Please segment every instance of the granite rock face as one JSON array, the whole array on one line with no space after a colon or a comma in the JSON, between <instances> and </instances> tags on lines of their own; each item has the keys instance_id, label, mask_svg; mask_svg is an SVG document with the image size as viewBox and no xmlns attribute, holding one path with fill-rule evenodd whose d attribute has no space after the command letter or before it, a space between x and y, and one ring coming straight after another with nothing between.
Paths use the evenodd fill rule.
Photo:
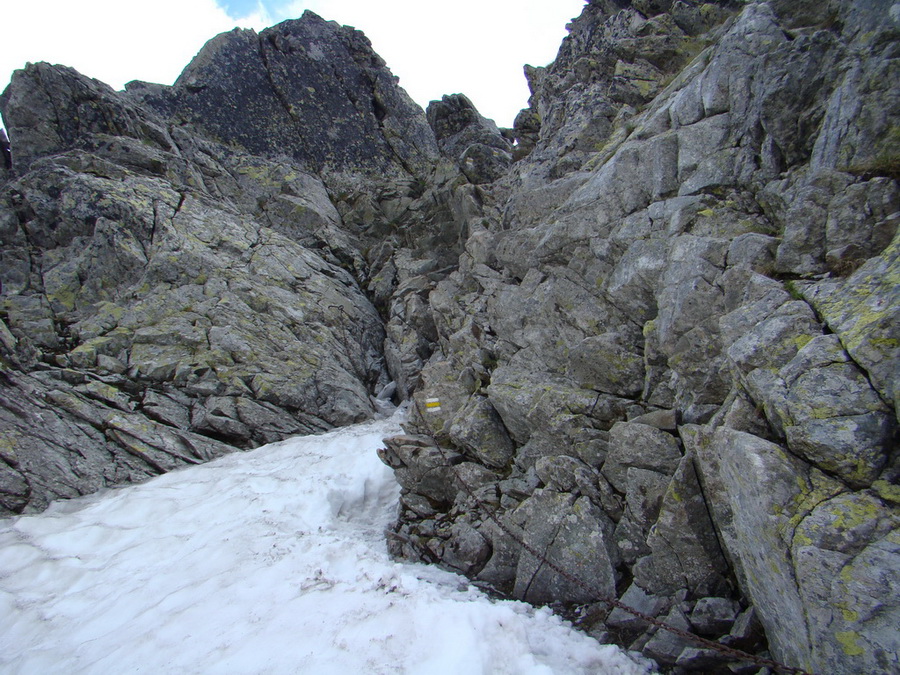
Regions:
<instances>
[{"instance_id":1,"label":"granite rock face","mask_svg":"<svg viewBox=\"0 0 900 675\"><path fill-rule=\"evenodd\" d=\"M41 509L48 501L143 477L223 452L364 420L377 413L379 392L406 374L399 352L411 340L427 358L430 344L410 328L399 330L384 315L426 293L461 249L467 220L480 213L468 182L450 162L443 162L424 113L409 100L361 33L308 14L262 33L238 31L213 38L172 88L133 82L121 93L65 67L39 63L17 72L0 100L14 148L0 200L3 368L10 373L0 407L8 414L3 428L5 511ZM41 411L51 400L60 424L41 429ZM108 421L127 416L127 433ZM340 118L347 127L333 134L332 118ZM427 253L440 244L446 260ZM76 440L87 433L94 445Z\"/></svg>"},{"instance_id":2,"label":"granite rock face","mask_svg":"<svg viewBox=\"0 0 900 675\"><path fill-rule=\"evenodd\" d=\"M491 183L501 177L507 170L512 160L512 145L501 133L494 122L481 116L468 98L461 94L442 97L442 101L432 101L427 110L428 121L434 131L442 153L459 164L462 170L473 184Z\"/></svg>"},{"instance_id":3,"label":"granite rock face","mask_svg":"<svg viewBox=\"0 0 900 675\"><path fill-rule=\"evenodd\" d=\"M0 101L11 142L11 165L0 167L0 354L0 509L13 513L293 434L347 424L376 414L390 397L412 403L406 435L388 440L381 454L403 487L398 520L388 542L394 556L443 564L514 598L576 609L586 628L684 672L728 669L722 658L599 602L609 595L675 625L816 673L891 672L900 668L897 449L900 300L898 145L900 122L900 13L885 1L591 0L574 20L553 64L525 70L533 95L511 130L500 130L459 93L431 103L426 113L411 103L362 34L310 14L262 32L234 31L212 39L172 87L133 82L120 93L62 66L37 64L17 73Z\"/></svg>"},{"instance_id":4,"label":"granite rock face","mask_svg":"<svg viewBox=\"0 0 900 675\"><path fill-rule=\"evenodd\" d=\"M595 561L613 560L616 590L675 623L754 649L753 631L733 623L738 611L754 611L777 658L814 672L884 672L898 668L900 645L887 627L900 617L896 555L898 317L896 140L898 118L896 74L899 18L885 3L602 2L590 2L572 25L556 61L545 68L526 68L533 97L514 128L516 163L488 188L497 218L471 234L458 267L429 297L440 346L424 368L410 427L495 473L496 480L477 489L506 525L596 590L610 587L608 572L578 564L542 533L556 521L557 503L589 500L613 525L596 543ZM440 549L441 531L466 522L490 540L493 554L456 569L527 600L534 574L514 544L461 490L423 517L416 514L417 489L404 484L395 550L406 557ZM616 614L593 628L672 666L710 670L716 655L670 640ZM515 450L485 458L470 443L480 425L475 411L491 410L502 421L482 447L496 447L505 430ZM557 579L555 601L585 602L564 577ZM731 609L721 625L706 621L711 602ZM439 536L421 540L417 533L425 521Z\"/></svg>"},{"instance_id":5,"label":"granite rock face","mask_svg":"<svg viewBox=\"0 0 900 675\"><path fill-rule=\"evenodd\" d=\"M361 32L307 12L301 20L287 21L261 32L237 29L211 39L171 87L162 90L133 82L128 88L130 94L171 119L188 122L209 137L236 144L255 155L285 155L301 165L320 172L340 173L346 170L390 173L400 176L423 173L438 156L435 140L419 109L404 92Z\"/></svg>"}]
</instances>

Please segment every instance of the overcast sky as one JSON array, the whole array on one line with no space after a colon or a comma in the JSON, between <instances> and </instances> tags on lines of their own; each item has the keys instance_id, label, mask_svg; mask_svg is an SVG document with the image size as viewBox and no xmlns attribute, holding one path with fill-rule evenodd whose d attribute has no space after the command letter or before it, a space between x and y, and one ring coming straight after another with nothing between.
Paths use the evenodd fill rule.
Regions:
<instances>
[{"instance_id":1,"label":"overcast sky","mask_svg":"<svg viewBox=\"0 0 900 675\"><path fill-rule=\"evenodd\" d=\"M524 64L545 65L554 58L568 21L580 13L586 0L270 0L155 0L151 4L134 0L12 0L0 14L5 30L0 40L0 88L5 87L14 69L23 67L28 60L67 64L116 88L133 79L171 84L208 38L237 26L260 30L284 19L299 17L305 9L364 31L405 89L422 106L446 93L466 93L483 114L494 119L502 126L510 126L517 111L527 104L528 89L521 69Z\"/></svg>"}]
</instances>

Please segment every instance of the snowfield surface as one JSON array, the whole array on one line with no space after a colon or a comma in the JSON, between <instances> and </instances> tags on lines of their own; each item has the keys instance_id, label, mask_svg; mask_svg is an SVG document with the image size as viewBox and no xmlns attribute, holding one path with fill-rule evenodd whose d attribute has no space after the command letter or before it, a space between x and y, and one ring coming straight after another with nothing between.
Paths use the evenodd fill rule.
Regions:
<instances>
[{"instance_id":1,"label":"snowfield surface","mask_svg":"<svg viewBox=\"0 0 900 675\"><path fill-rule=\"evenodd\" d=\"M164 475L143 484L53 505L44 513L0 522L0 673L293 673L338 674L639 673L648 672L615 647L600 645L548 612L521 603L492 601L462 578L427 566L395 563L387 556L383 530L393 521L399 490L390 471L375 456L383 438L401 432L397 419L346 428L325 435L297 438Z\"/></svg>"}]
</instances>

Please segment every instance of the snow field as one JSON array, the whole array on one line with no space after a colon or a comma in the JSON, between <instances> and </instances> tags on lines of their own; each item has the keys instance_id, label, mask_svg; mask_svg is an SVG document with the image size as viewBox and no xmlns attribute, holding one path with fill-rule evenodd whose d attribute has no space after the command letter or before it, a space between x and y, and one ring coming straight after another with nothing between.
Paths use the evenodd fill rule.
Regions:
<instances>
[{"instance_id":1,"label":"snow field","mask_svg":"<svg viewBox=\"0 0 900 675\"><path fill-rule=\"evenodd\" d=\"M428 566L396 563L387 556L383 531L394 519L399 487L375 453L384 437L402 432L396 418L290 440L157 477L146 483L56 504L42 514L0 521L0 672L11 673L270 673L451 675L561 673L648 673L616 647L600 645L547 611L516 602L492 601L461 577Z\"/></svg>"}]
</instances>

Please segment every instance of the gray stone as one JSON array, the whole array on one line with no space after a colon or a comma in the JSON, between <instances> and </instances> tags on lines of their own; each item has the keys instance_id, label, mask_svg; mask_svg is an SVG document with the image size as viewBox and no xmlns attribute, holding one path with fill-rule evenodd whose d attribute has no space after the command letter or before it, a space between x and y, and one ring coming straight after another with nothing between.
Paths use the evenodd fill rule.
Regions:
<instances>
[{"instance_id":1,"label":"gray stone","mask_svg":"<svg viewBox=\"0 0 900 675\"><path fill-rule=\"evenodd\" d=\"M484 519L485 515L483 511L484 506L495 509L499 507L502 494L498 484L501 476L480 464L472 462L463 462L454 466L453 481L459 489L455 500L454 508L472 513L472 520Z\"/></svg>"},{"instance_id":2,"label":"gray stone","mask_svg":"<svg viewBox=\"0 0 900 675\"><path fill-rule=\"evenodd\" d=\"M718 651L709 648L685 647L679 655L676 661L676 665L689 671L709 672L716 666L721 667L728 662L729 657Z\"/></svg>"},{"instance_id":3,"label":"gray stone","mask_svg":"<svg viewBox=\"0 0 900 675\"><path fill-rule=\"evenodd\" d=\"M570 360L567 374L571 377L582 387L624 397L633 397L643 389L644 369L642 355L627 347L627 337L618 333L587 337L576 345L569 353Z\"/></svg>"},{"instance_id":4,"label":"gray stone","mask_svg":"<svg viewBox=\"0 0 900 675\"><path fill-rule=\"evenodd\" d=\"M421 495L404 490L401 494L400 501L401 508L410 509L418 518L430 518L437 515L437 510L432 506L432 502L428 498Z\"/></svg>"},{"instance_id":5,"label":"gray stone","mask_svg":"<svg viewBox=\"0 0 900 675\"><path fill-rule=\"evenodd\" d=\"M589 467L578 459L564 455L542 456L535 463L535 473L545 485L561 492L578 493L590 498L597 506L602 506L603 499L597 486L598 478L595 472Z\"/></svg>"},{"instance_id":6,"label":"gray stone","mask_svg":"<svg viewBox=\"0 0 900 675\"><path fill-rule=\"evenodd\" d=\"M729 362L745 373L757 368L762 369L779 368L786 363L810 340L821 332L821 328L809 306L804 301L797 300L783 304L734 342L727 350Z\"/></svg>"},{"instance_id":7,"label":"gray stone","mask_svg":"<svg viewBox=\"0 0 900 675\"><path fill-rule=\"evenodd\" d=\"M490 183L504 174L512 161L512 146L501 134L495 123L481 116L467 97L461 94L454 94L430 103L427 110L428 121L435 133L441 152L458 163L464 173L472 183L479 184Z\"/></svg>"},{"instance_id":8,"label":"gray stone","mask_svg":"<svg viewBox=\"0 0 900 675\"><path fill-rule=\"evenodd\" d=\"M97 354L97 364L98 370L121 375L127 371L127 365L117 358L103 354Z\"/></svg>"},{"instance_id":9,"label":"gray stone","mask_svg":"<svg viewBox=\"0 0 900 675\"><path fill-rule=\"evenodd\" d=\"M683 457L677 441L672 435L647 425L631 422L627 423L621 422L614 425L610 431L610 450L602 469L603 474L619 492L626 493L628 486L628 469L632 467L656 471L664 475L672 475Z\"/></svg>"},{"instance_id":10,"label":"gray stone","mask_svg":"<svg viewBox=\"0 0 900 675\"><path fill-rule=\"evenodd\" d=\"M181 75L167 97L146 97L146 102L163 110L171 107L217 137L236 141L255 155L284 153L317 167L386 170L396 170L398 161L413 165L433 161L438 152L424 116L394 81L364 35L350 27L326 21L307 10L300 19L284 22L258 36L251 31L225 32L209 42ZM251 104L258 115L242 116L232 113ZM335 128L333 137L318 133L324 128ZM223 105L222 97L226 91L233 105ZM353 86L366 87L348 92ZM242 75L234 79L235 69Z\"/></svg>"},{"instance_id":11,"label":"gray stone","mask_svg":"<svg viewBox=\"0 0 900 675\"><path fill-rule=\"evenodd\" d=\"M826 263L832 272L845 277L870 258L878 255L889 246L896 233L900 208L900 191L894 181L886 177L876 177L869 181L850 185L829 202L826 229Z\"/></svg>"},{"instance_id":12,"label":"gray stone","mask_svg":"<svg viewBox=\"0 0 900 675\"><path fill-rule=\"evenodd\" d=\"M628 422L644 424L666 431L672 432L676 431L680 420L680 416L677 410L656 410L630 419Z\"/></svg>"},{"instance_id":13,"label":"gray stone","mask_svg":"<svg viewBox=\"0 0 900 675\"><path fill-rule=\"evenodd\" d=\"M740 266L747 267L761 274L769 274L774 271L775 253L777 246L777 240L773 237L767 235L755 233L749 233L736 237L732 242L728 251L728 265L736 267Z\"/></svg>"},{"instance_id":14,"label":"gray stone","mask_svg":"<svg viewBox=\"0 0 900 675\"><path fill-rule=\"evenodd\" d=\"M811 161L812 167L847 168L864 171L868 167L874 169L890 155L891 135L873 131L896 118L898 103L896 91L890 85L891 79L896 72L896 64L882 58L851 60L852 67L841 73L836 86L828 95L822 127L814 146ZM879 53L878 41L889 31L896 28L896 18L890 15L891 7L882 3L868 1L863 3L840 3L838 17L843 20L846 33L858 44ZM859 95L859 99L847 98L851 91ZM873 97L881 101L880 105L870 105ZM875 170L876 175L886 175Z\"/></svg>"},{"instance_id":15,"label":"gray stone","mask_svg":"<svg viewBox=\"0 0 900 675\"><path fill-rule=\"evenodd\" d=\"M534 560L476 509L460 478L512 529L609 594L622 574L685 613L688 594L752 602L768 635L755 635L745 612L725 639L813 672L896 671L896 562L897 273L896 129L900 120L895 6L875 0L720 2L594 0L573 22L553 64L525 70L532 97L512 130L498 130L462 95L448 96L424 114L406 96L360 32L308 15L262 32L234 31L211 40L173 87L131 82L124 95L61 66L37 64L18 72L0 102L11 138L11 167L0 168L0 366L0 502L7 511L40 510L48 501L132 481L234 450L215 438L247 446L383 415L383 387L396 381L396 399L412 401L407 436L381 451L402 486L401 511L388 546L395 555L453 566L504 592L538 601L596 601ZM651 643L664 638L649 629L633 644L656 650L677 667L709 668L704 650Z\"/></svg>"},{"instance_id":16,"label":"gray stone","mask_svg":"<svg viewBox=\"0 0 900 675\"><path fill-rule=\"evenodd\" d=\"M898 606L886 576L870 573L895 555L886 532L894 527L890 508L865 493L840 494L847 488L798 460L778 446L747 434L719 429L703 453L718 454L720 479L730 486L726 493L731 504L731 524L723 530L723 539L732 559L739 560L745 585L764 626L774 655L780 660L811 664L812 669L833 668L849 671L850 663L867 664L863 668L879 670L891 661L888 651L866 647L872 644L890 645L883 631ZM801 617L807 631L798 634L792 617ZM704 464L713 472L716 464Z\"/></svg>"},{"instance_id":17,"label":"gray stone","mask_svg":"<svg viewBox=\"0 0 900 675\"><path fill-rule=\"evenodd\" d=\"M893 405L895 412L900 409L900 387L897 383L900 348L894 335L899 315L898 286L894 282L900 262L900 234L882 253L862 266L845 282L822 281L809 289L809 300L835 334L839 336L842 345L856 362L866 373L872 384L882 397Z\"/></svg>"},{"instance_id":18,"label":"gray stone","mask_svg":"<svg viewBox=\"0 0 900 675\"><path fill-rule=\"evenodd\" d=\"M895 649L881 651L872 644L897 645L898 641L892 629L900 615L900 597L897 590L896 562L900 559L900 549L894 541L898 521L870 491L851 494L842 494L820 503L802 520L795 532L792 551L801 598L807 607L817 607L818 611L808 611L814 660L824 663L839 663L849 655L869 669L892 669L898 663ZM836 645L825 638L832 635L838 636Z\"/></svg>"},{"instance_id":19,"label":"gray stone","mask_svg":"<svg viewBox=\"0 0 900 675\"><path fill-rule=\"evenodd\" d=\"M656 300L655 293L660 275L665 268L666 258L666 246L664 240L641 238L627 242L627 248L612 273L606 285L606 293L616 306L628 312L635 320L646 321L652 319L656 312Z\"/></svg>"},{"instance_id":20,"label":"gray stone","mask_svg":"<svg viewBox=\"0 0 900 675\"><path fill-rule=\"evenodd\" d=\"M514 454L514 445L506 431L499 416L487 398L480 396L474 396L467 401L450 423L449 437L457 446L464 449L486 465L497 468L503 468L508 465Z\"/></svg>"},{"instance_id":21,"label":"gray stone","mask_svg":"<svg viewBox=\"0 0 900 675\"><path fill-rule=\"evenodd\" d=\"M529 546L551 559L564 570L589 585L588 590L563 577L527 552L521 552L516 569L513 593L515 597L535 603L544 603L556 601L585 602L601 597L609 597L615 593L615 567L618 561L612 537L612 524L604 514L585 497L575 498L570 495L544 490L538 490L518 507L514 518L523 522L525 541Z\"/></svg>"},{"instance_id":22,"label":"gray stone","mask_svg":"<svg viewBox=\"0 0 900 675\"><path fill-rule=\"evenodd\" d=\"M429 436L400 436L385 439L385 448L379 451L379 456L387 465L392 467L401 486L413 492L424 496L437 503L452 504L459 489L456 484L453 466L463 460L459 454L439 448Z\"/></svg>"},{"instance_id":23,"label":"gray stone","mask_svg":"<svg viewBox=\"0 0 900 675\"><path fill-rule=\"evenodd\" d=\"M573 440L579 437L584 427L596 425L603 429L611 426L613 420L624 418L627 400L617 397L582 389L566 378L547 374L542 377L540 372L512 367L498 367L493 374L488 396L514 440L524 444L533 434L542 433Z\"/></svg>"},{"instance_id":24,"label":"gray stone","mask_svg":"<svg viewBox=\"0 0 900 675\"><path fill-rule=\"evenodd\" d=\"M624 515L617 525L615 534L616 540L625 561L632 564L640 557L650 554L651 550L647 543L647 537L659 514L663 498L670 481L670 477L654 471L629 467L627 473L626 505Z\"/></svg>"},{"instance_id":25,"label":"gray stone","mask_svg":"<svg viewBox=\"0 0 900 675\"><path fill-rule=\"evenodd\" d=\"M441 558L443 563L458 570L464 574L476 574L488 559L491 552L489 542L475 529L463 521L452 524L450 531L450 536L444 544Z\"/></svg>"},{"instance_id":26,"label":"gray stone","mask_svg":"<svg viewBox=\"0 0 900 675\"><path fill-rule=\"evenodd\" d=\"M6 374L0 398L0 455L7 470L2 471L3 507L5 514L40 511L53 499L74 497L124 482L137 482L171 469L208 460L236 449L192 432L175 429L149 420L140 413L123 410L121 393L107 385L90 387L80 391L64 380L52 378L54 371L46 371L44 376Z\"/></svg>"},{"instance_id":27,"label":"gray stone","mask_svg":"<svg viewBox=\"0 0 900 675\"><path fill-rule=\"evenodd\" d=\"M636 584L632 583L619 600L623 604L649 616L656 617L668 604L665 598L649 594ZM650 624L646 621L616 606L610 613L605 622L610 627L619 629L641 631L646 630Z\"/></svg>"},{"instance_id":28,"label":"gray stone","mask_svg":"<svg viewBox=\"0 0 900 675\"><path fill-rule=\"evenodd\" d=\"M863 374L844 351L835 335L822 335L811 339L794 337L795 346L803 345L775 376L770 370L750 372L747 380L755 399L763 404L773 426L783 433L791 450L824 470L838 475L853 486L869 486L885 465L894 427L889 411ZM763 364L770 368L784 361L793 349L789 347L781 353L776 349L769 354Z\"/></svg>"},{"instance_id":29,"label":"gray stone","mask_svg":"<svg viewBox=\"0 0 900 675\"><path fill-rule=\"evenodd\" d=\"M659 629L647 643L642 650L643 654L652 658L664 665L674 665L684 650L692 646L692 642L663 629ZM691 631L690 624L683 611L677 607L673 607L663 620L667 624L685 631Z\"/></svg>"},{"instance_id":30,"label":"gray stone","mask_svg":"<svg viewBox=\"0 0 900 675\"><path fill-rule=\"evenodd\" d=\"M763 634L763 630L758 618L755 608L751 607L739 614L735 620L730 633L723 641L738 648L745 650L752 650L757 646L761 639Z\"/></svg>"},{"instance_id":31,"label":"gray stone","mask_svg":"<svg viewBox=\"0 0 900 675\"><path fill-rule=\"evenodd\" d=\"M233 397L210 397L205 405L195 407L190 424L198 430L223 438L233 439L237 443L246 442L250 436L250 429L238 419L237 406Z\"/></svg>"},{"instance_id":32,"label":"gray stone","mask_svg":"<svg viewBox=\"0 0 900 675\"><path fill-rule=\"evenodd\" d=\"M705 597L698 600L690 615L690 622L697 632L704 635L719 636L731 631L733 624L740 610L740 606L736 601L720 597Z\"/></svg>"},{"instance_id":33,"label":"gray stone","mask_svg":"<svg viewBox=\"0 0 900 675\"><path fill-rule=\"evenodd\" d=\"M31 491L29 484L25 477L12 466L2 463L0 467L0 506L5 514L20 513L28 503Z\"/></svg>"},{"instance_id":34,"label":"gray stone","mask_svg":"<svg viewBox=\"0 0 900 675\"><path fill-rule=\"evenodd\" d=\"M684 587L693 595L711 595L725 592L728 587L727 577L728 565L719 544L704 495L695 472L693 456L687 455L681 461L664 495L658 518L647 539L651 554L636 561L633 569L635 581L648 591L660 594L672 594Z\"/></svg>"}]
</instances>

